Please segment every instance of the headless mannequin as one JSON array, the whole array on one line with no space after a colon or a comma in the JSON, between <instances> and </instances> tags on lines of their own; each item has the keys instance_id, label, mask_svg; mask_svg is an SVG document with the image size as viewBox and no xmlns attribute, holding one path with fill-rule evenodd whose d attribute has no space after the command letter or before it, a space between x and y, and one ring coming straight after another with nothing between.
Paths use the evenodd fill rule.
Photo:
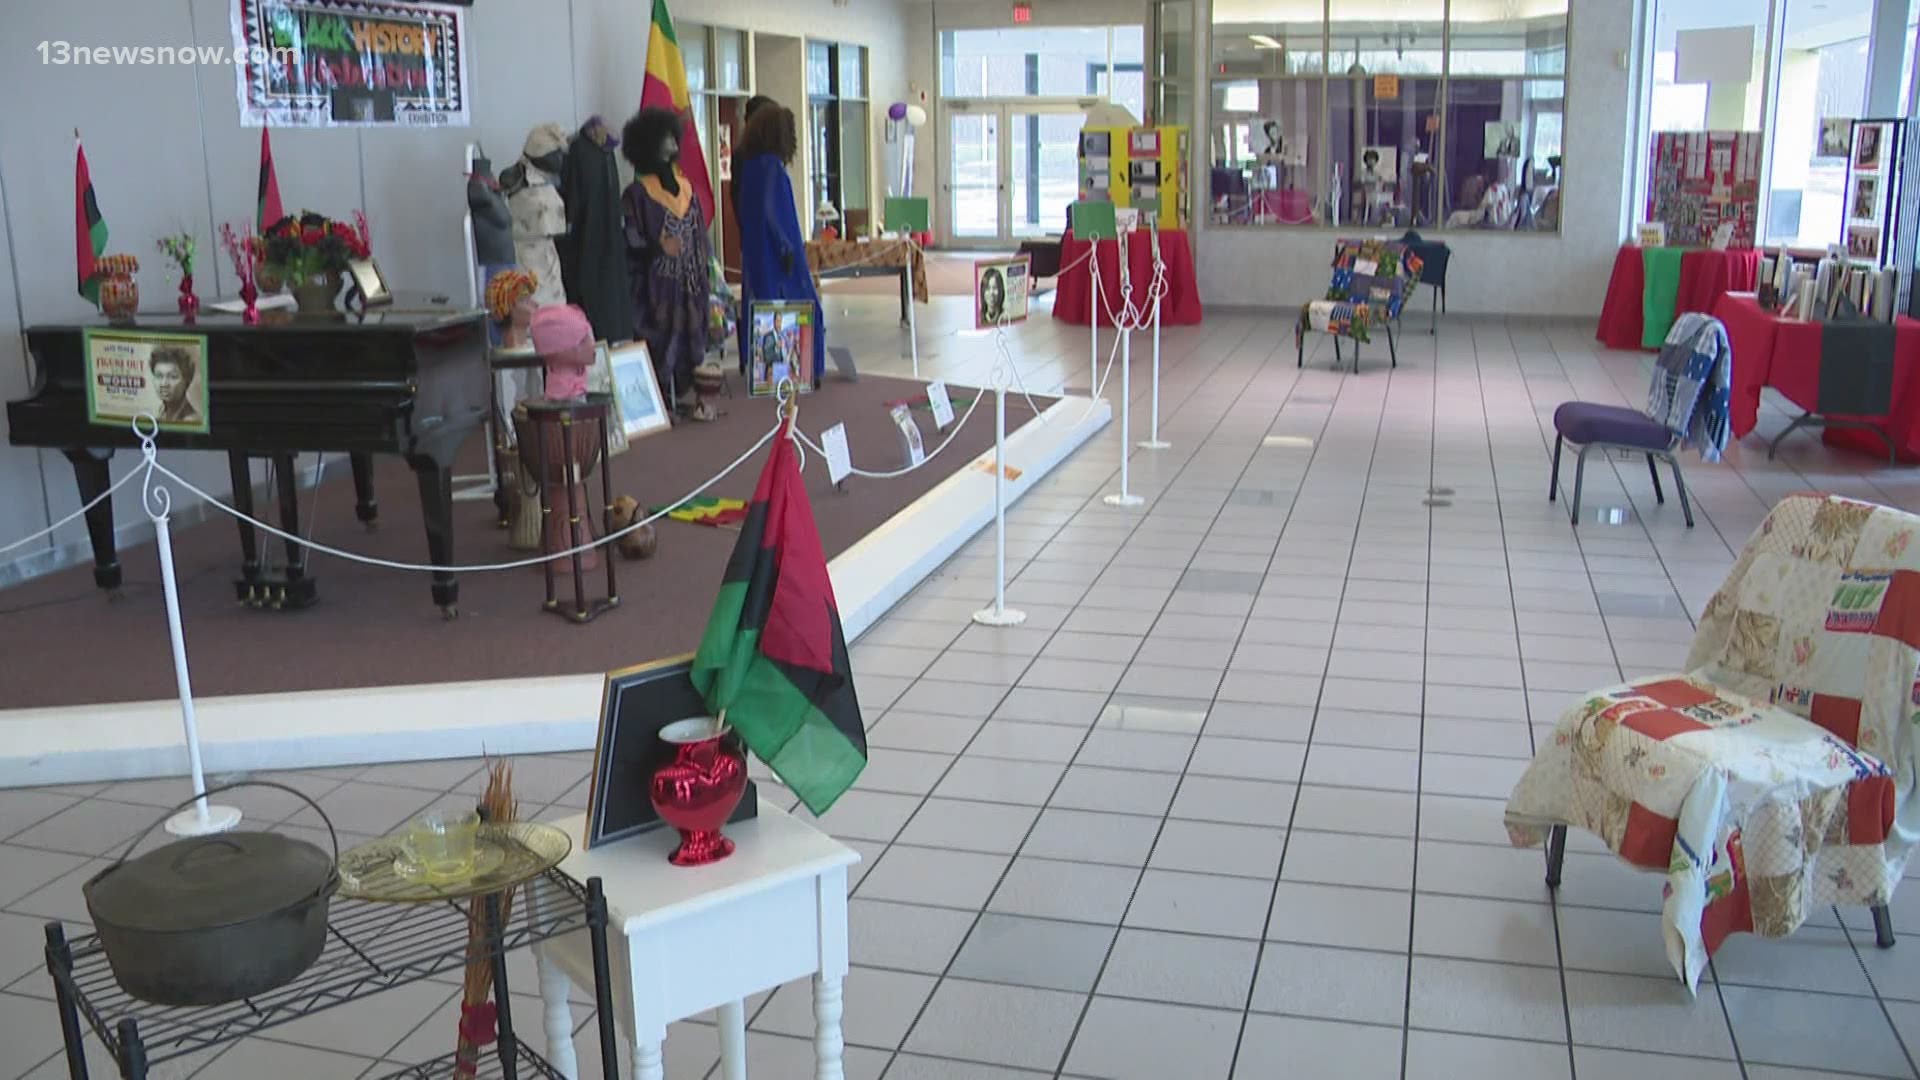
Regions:
<instances>
[{"instance_id":1,"label":"headless mannequin","mask_svg":"<svg viewBox=\"0 0 1920 1080\"><path fill-rule=\"evenodd\" d=\"M615 153L620 144L598 115L590 117L568 144L562 169L561 187L567 215L567 236L559 245L566 297L585 311L598 339L616 343L634 337L627 263L623 244L619 170Z\"/></svg>"},{"instance_id":2,"label":"headless mannequin","mask_svg":"<svg viewBox=\"0 0 1920 1080\"><path fill-rule=\"evenodd\" d=\"M565 131L558 123L545 123L530 131L520 159L501 174L501 183L507 197L512 220L515 261L539 279L535 299L541 306L565 302L559 256L555 241L567 233L566 210L559 185L567 138Z\"/></svg>"}]
</instances>

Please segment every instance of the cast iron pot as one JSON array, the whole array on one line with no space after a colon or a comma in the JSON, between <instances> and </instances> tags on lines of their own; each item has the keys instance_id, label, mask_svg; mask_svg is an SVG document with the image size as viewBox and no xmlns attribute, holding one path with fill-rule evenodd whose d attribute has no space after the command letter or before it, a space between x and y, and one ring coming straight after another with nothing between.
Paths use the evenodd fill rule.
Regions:
<instances>
[{"instance_id":1,"label":"cast iron pot","mask_svg":"<svg viewBox=\"0 0 1920 1080\"><path fill-rule=\"evenodd\" d=\"M315 962L325 945L329 899L338 886L338 841L330 820L314 801L290 786L250 780L211 789L207 795L243 786L275 787L300 797L320 814L334 843L333 857L311 843L275 833L241 831L180 839L130 861L127 857L160 821L143 830L115 863L88 881L82 888L99 939L117 982L133 998L166 1006L213 1006L260 994L291 982ZM196 802L191 798L173 809L182 810Z\"/></svg>"}]
</instances>

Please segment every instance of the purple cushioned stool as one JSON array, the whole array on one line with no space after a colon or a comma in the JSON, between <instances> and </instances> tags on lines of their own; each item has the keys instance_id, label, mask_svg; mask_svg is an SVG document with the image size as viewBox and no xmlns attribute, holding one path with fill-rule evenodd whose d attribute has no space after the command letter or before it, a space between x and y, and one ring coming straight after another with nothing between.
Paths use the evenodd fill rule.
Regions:
<instances>
[{"instance_id":1,"label":"purple cushioned stool","mask_svg":"<svg viewBox=\"0 0 1920 1080\"><path fill-rule=\"evenodd\" d=\"M1556 500L1562 443L1577 443L1576 477L1571 502L1571 524L1578 526L1585 458L1595 447L1645 453L1657 502L1665 504L1655 458L1665 460L1671 468L1686 524L1691 529L1694 525L1686 489L1674 451L1678 442L1666 426L1633 408L1572 400L1557 407L1553 419L1556 432L1548 500Z\"/></svg>"}]
</instances>

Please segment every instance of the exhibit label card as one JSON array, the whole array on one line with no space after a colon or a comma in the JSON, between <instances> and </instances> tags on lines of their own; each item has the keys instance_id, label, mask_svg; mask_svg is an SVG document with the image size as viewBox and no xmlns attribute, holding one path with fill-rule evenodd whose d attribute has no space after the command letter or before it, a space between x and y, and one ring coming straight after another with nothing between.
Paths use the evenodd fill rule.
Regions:
<instances>
[{"instance_id":1,"label":"exhibit label card","mask_svg":"<svg viewBox=\"0 0 1920 1080\"><path fill-rule=\"evenodd\" d=\"M927 387L928 398L936 424L936 429L943 430L954 421L955 415L947 389L942 380L936 380L929 383Z\"/></svg>"},{"instance_id":2,"label":"exhibit label card","mask_svg":"<svg viewBox=\"0 0 1920 1080\"><path fill-rule=\"evenodd\" d=\"M206 336L129 330L89 329L83 333L89 422L126 429L134 419L143 415L154 417L161 430L206 434L209 430L209 403Z\"/></svg>"},{"instance_id":3,"label":"exhibit label card","mask_svg":"<svg viewBox=\"0 0 1920 1080\"><path fill-rule=\"evenodd\" d=\"M837 485L852 474L852 469L846 430L844 423L838 423L822 432L821 444L824 451L831 482Z\"/></svg>"}]
</instances>

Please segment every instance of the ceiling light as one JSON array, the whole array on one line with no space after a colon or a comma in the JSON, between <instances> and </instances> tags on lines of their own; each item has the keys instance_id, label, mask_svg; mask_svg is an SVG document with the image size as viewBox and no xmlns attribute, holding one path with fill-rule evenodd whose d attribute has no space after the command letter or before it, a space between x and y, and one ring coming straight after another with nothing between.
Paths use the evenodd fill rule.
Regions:
<instances>
[{"instance_id":1,"label":"ceiling light","mask_svg":"<svg viewBox=\"0 0 1920 1080\"><path fill-rule=\"evenodd\" d=\"M1259 47L1269 49L1284 49L1285 45L1280 41L1268 35L1262 34L1249 35L1250 39Z\"/></svg>"}]
</instances>

